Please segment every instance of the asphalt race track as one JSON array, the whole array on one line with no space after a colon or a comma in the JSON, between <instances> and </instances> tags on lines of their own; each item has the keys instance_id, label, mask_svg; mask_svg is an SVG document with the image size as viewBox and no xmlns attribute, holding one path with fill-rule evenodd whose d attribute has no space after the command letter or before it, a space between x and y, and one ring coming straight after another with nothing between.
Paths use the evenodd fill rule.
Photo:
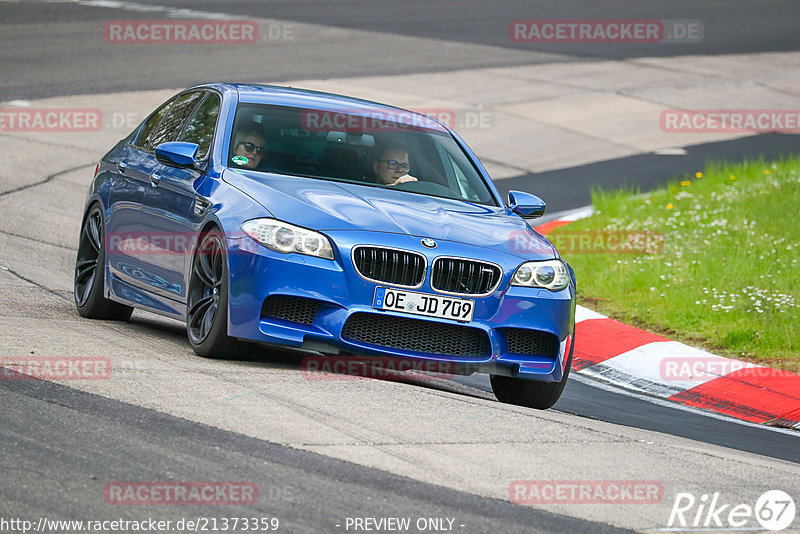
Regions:
<instances>
[{"instance_id":1,"label":"asphalt race track","mask_svg":"<svg viewBox=\"0 0 800 534\"><path fill-rule=\"evenodd\" d=\"M727 54L797 50L798 5L790 0L729 1L722 9L717 3L686 0L666 3L655 0L632 2L617 0L597 5L574 1L552 4L522 0L491 2L472 0L456 3L413 0L409 2L326 1L270 2L233 0L179 1L139 0L126 9L112 9L113 2L3 2L0 9L5 44L0 52L3 74L0 84L5 99L124 90L181 87L213 80L291 80L318 77L397 74L506 65L522 65L590 59L614 59L687 54ZM246 47L226 45L197 56L193 46L164 46L110 47L98 38L98 27L111 20L176 18L175 11L182 8L316 26L315 39L275 40L266 52L253 56ZM650 43L613 44L601 47L576 44L538 45L511 43L508 38L508 24L512 19L695 19L703 21L705 33L702 43L664 46ZM167 6L173 11L144 11L135 5ZM417 37L399 47L395 37ZM45 36L33 29L47 24Z\"/></svg>"},{"instance_id":2,"label":"asphalt race track","mask_svg":"<svg viewBox=\"0 0 800 534\"><path fill-rule=\"evenodd\" d=\"M209 361L193 355L182 324L137 310L129 324L83 320L72 301L72 272L85 194L97 159L138 122L89 134L0 133L0 356L81 356L109 358L114 370L110 380L76 381L0 380L0 532L16 532L2 520L139 520L149 518L172 521L230 517L279 518L279 532L356 532L355 518L411 518L412 532L652 532L666 528L677 494L719 494L726 504L753 503L767 490L784 490L800 505L800 434L671 406L583 378L571 380L555 408L542 413L497 403L485 375L439 380L306 379L300 369L303 352L256 346L239 361ZM392 97L406 78L492 69L557 68L562 65L642 66L646 61L761 54L770 59L800 50L800 7L794 0L707 2L533 2L527 1L403 2L302 0L274 2L249 0L29 1L0 0L0 106L103 107L145 113L177 89L211 80L274 82L335 79L337 92L351 80L367 80ZM592 186L636 186L647 190L710 160L800 153L798 135L766 133L694 143L677 156L645 150L538 167L506 162L513 171L496 182L501 190L527 189L547 200L550 212L586 206ZM509 41L509 20L534 18L702 20L705 38L694 44L531 45ZM247 45L111 45L102 38L107 21L215 17L261 20L262 27L288 29L294 38ZM118 481L248 481L260 488L257 502L246 505L119 506L108 502L103 489ZM648 504L513 504L510 485L516 481L657 481L664 495ZM787 106L800 97L797 73L774 68L784 60L765 59L765 78L784 84ZM43 531L79 531L75 526Z\"/></svg>"}]
</instances>

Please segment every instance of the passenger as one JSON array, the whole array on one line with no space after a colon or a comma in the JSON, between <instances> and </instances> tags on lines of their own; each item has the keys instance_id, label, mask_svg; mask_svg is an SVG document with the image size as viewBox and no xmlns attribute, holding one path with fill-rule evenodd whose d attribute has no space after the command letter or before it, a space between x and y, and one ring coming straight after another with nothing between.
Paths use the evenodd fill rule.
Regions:
<instances>
[{"instance_id":1,"label":"passenger","mask_svg":"<svg viewBox=\"0 0 800 534\"><path fill-rule=\"evenodd\" d=\"M373 162L373 170L378 183L386 185L393 186L408 182L419 181L416 177L409 175L410 167L408 153L402 149L394 147L389 147L377 152L378 156Z\"/></svg>"},{"instance_id":2,"label":"passenger","mask_svg":"<svg viewBox=\"0 0 800 534\"><path fill-rule=\"evenodd\" d=\"M234 136L234 141L231 160L236 167L250 169L256 169L259 165L264 154L266 142L262 127L257 122L251 122L245 124L238 128Z\"/></svg>"}]
</instances>

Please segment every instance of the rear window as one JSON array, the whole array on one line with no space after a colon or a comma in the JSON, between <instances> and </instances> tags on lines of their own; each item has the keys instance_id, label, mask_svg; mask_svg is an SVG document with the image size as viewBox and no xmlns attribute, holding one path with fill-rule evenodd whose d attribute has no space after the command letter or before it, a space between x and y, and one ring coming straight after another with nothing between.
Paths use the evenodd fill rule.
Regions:
<instances>
[{"instance_id":1,"label":"rear window","mask_svg":"<svg viewBox=\"0 0 800 534\"><path fill-rule=\"evenodd\" d=\"M158 125L167 113L174 101L174 98L164 104L153 113L150 116L142 127L133 145L140 147L144 147L146 141L152 134Z\"/></svg>"},{"instance_id":2,"label":"rear window","mask_svg":"<svg viewBox=\"0 0 800 534\"><path fill-rule=\"evenodd\" d=\"M163 116L157 127L146 137L141 145L144 149L152 152L159 145L164 142L176 140L178 135L182 129L185 122L205 94L202 92L192 92L180 96Z\"/></svg>"},{"instance_id":3,"label":"rear window","mask_svg":"<svg viewBox=\"0 0 800 534\"><path fill-rule=\"evenodd\" d=\"M210 93L196 111L184 130L179 140L198 144L199 148L197 154L197 159L204 159L208 154L215 131L215 128L220 108L220 99L216 94Z\"/></svg>"}]
</instances>

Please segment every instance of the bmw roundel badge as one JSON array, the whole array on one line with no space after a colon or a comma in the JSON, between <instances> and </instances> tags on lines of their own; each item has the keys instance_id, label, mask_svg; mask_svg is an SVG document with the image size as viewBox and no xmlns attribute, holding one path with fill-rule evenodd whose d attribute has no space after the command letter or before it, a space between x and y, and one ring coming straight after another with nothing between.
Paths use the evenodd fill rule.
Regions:
<instances>
[{"instance_id":1,"label":"bmw roundel badge","mask_svg":"<svg viewBox=\"0 0 800 534\"><path fill-rule=\"evenodd\" d=\"M421 244L425 247L431 249L432 249L436 248L437 244L434 240L427 238L421 240Z\"/></svg>"}]
</instances>

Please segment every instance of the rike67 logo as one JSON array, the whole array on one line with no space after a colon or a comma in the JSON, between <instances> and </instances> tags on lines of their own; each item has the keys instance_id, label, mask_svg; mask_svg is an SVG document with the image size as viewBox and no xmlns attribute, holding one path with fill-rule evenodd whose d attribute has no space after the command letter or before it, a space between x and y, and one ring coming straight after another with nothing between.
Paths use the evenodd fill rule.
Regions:
<instances>
[{"instance_id":1,"label":"rike67 logo","mask_svg":"<svg viewBox=\"0 0 800 534\"><path fill-rule=\"evenodd\" d=\"M753 505L746 503L736 504L724 501L719 492L701 495L699 499L690 493L678 493L669 517L668 526L664 531L686 531L718 529L731 530L758 530L781 531L792 525L796 514L795 502L786 492L779 490L771 490L762 494Z\"/></svg>"}]
</instances>

